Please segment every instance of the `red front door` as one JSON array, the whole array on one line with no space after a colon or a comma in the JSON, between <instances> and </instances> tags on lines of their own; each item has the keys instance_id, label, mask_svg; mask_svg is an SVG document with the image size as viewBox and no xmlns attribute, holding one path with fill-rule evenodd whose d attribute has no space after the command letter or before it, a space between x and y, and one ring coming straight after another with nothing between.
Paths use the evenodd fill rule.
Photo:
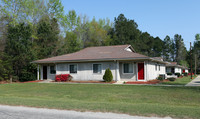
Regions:
<instances>
[{"instance_id":1,"label":"red front door","mask_svg":"<svg viewBox=\"0 0 200 119\"><path fill-rule=\"evenodd\" d=\"M185 73L185 69L183 69L182 73Z\"/></svg>"},{"instance_id":2,"label":"red front door","mask_svg":"<svg viewBox=\"0 0 200 119\"><path fill-rule=\"evenodd\" d=\"M138 80L144 80L144 63L138 63Z\"/></svg>"}]
</instances>

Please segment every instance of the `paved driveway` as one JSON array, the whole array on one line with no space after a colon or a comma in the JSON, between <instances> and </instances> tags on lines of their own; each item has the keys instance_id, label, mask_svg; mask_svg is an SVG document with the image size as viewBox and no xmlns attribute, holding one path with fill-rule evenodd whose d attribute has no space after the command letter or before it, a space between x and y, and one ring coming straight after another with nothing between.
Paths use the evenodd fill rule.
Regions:
<instances>
[{"instance_id":1,"label":"paved driveway","mask_svg":"<svg viewBox=\"0 0 200 119\"><path fill-rule=\"evenodd\" d=\"M186 86L200 86L200 75L198 75L195 79L188 83Z\"/></svg>"},{"instance_id":2,"label":"paved driveway","mask_svg":"<svg viewBox=\"0 0 200 119\"><path fill-rule=\"evenodd\" d=\"M8 106L0 105L0 119L162 119L164 118L150 117L132 116L124 114L107 113L95 112L81 112L75 111L59 110L53 109L35 108L26 107L14 106ZM169 117L167 117L163 119L172 119Z\"/></svg>"}]
</instances>

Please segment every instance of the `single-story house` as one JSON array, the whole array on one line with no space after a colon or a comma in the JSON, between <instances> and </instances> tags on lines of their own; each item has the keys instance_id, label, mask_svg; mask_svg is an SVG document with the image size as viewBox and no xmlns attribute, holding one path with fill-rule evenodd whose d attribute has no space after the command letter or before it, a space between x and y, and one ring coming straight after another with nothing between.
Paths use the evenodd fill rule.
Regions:
<instances>
[{"instance_id":1,"label":"single-story house","mask_svg":"<svg viewBox=\"0 0 200 119\"><path fill-rule=\"evenodd\" d=\"M188 73L188 68L184 66L182 66L182 73Z\"/></svg>"},{"instance_id":2,"label":"single-story house","mask_svg":"<svg viewBox=\"0 0 200 119\"><path fill-rule=\"evenodd\" d=\"M55 74L69 74L74 78L71 80L80 80L84 81L93 80L102 81L106 69L109 68L111 71L113 76L113 80L118 81L146 81L155 79L161 74L165 74L165 66L166 62L150 57L137 53L135 51L131 45L118 45L114 46L107 46L89 47L81 50L77 52L63 55L34 61L32 62L38 64L38 71L37 75L38 80L49 79L55 80Z\"/></svg>"},{"instance_id":3,"label":"single-story house","mask_svg":"<svg viewBox=\"0 0 200 119\"><path fill-rule=\"evenodd\" d=\"M166 73L172 73L173 74L178 73L182 74L183 73L188 73L188 68L177 64L177 62L168 62L168 64L166 64Z\"/></svg>"}]
</instances>

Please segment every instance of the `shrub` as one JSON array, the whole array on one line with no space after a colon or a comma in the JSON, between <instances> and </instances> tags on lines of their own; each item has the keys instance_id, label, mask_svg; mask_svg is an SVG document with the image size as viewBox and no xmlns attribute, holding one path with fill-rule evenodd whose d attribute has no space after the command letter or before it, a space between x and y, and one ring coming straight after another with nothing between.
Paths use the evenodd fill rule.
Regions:
<instances>
[{"instance_id":1,"label":"shrub","mask_svg":"<svg viewBox=\"0 0 200 119\"><path fill-rule=\"evenodd\" d=\"M173 77L172 77L167 79L170 81L175 81L177 79Z\"/></svg>"},{"instance_id":2,"label":"shrub","mask_svg":"<svg viewBox=\"0 0 200 119\"><path fill-rule=\"evenodd\" d=\"M3 81L5 79L1 77L0 76L0 81Z\"/></svg>"},{"instance_id":3,"label":"shrub","mask_svg":"<svg viewBox=\"0 0 200 119\"><path fill-rule=\"evenodd\" d=\"M174 74L178 77L180 77L180 73L176 73Z\"/></svg>"},{"instance_id":4,"label":"shrub","mask_svg":"<svg viewBox=\"0 0 200 119\"><path fill-rule=\"evenodd\" d=\"M157 79L161 81L163 81L164 80L162 76L158 76L158 78Z\"/></svg>"},{"instance_id":5,"label":"shrub","mask_svg":"<svg viewBox=\"0 0 200 119\"><path fill-rule=\"evenodd\" d=\"M103 80L106 82L111 82L113 80L113 76L111 71L108 67L108 70L107 68L103 77Z\"/></svg>"},{"instance_id":6,"label":"shrub","mask_svg":"<svg viewBox=\"0 0 200 119\"><path fill-rule=\"evenodd\" d=\"M69 74L59 74L61 75L56 75L55 80L56 82L65 81L71 81L72 80L72 76Z\"/></svg>"},{"instance_id":7,"label":"shrub","mask_svg":"<svg viewBox=\"0 0 200 119\"><path fill-rule=\"evenodd\" d=\"M167 75L172 75L172 73L167 73Z\"/></svg>"},{"instance_id":8,"label":"shrub","mask_svg":"<svg viewBox=\"0 0 200 119\"><path fill-rule=\"evenodd\" d=\"M26 81L31 81L36 80L36 75L34 73L26 71L27 70L23 70L19 78L19 81L23 82Z\"/></svg>"},{"instance_id":9,"label":"shrub","mask_svg":"<svg viewBox=\"0 0 200 119\"><path fill-rule=\"evenodd\" d=\"M183 73L184 76L188 76L188 73Z\"/></svg>"}]
</instances>

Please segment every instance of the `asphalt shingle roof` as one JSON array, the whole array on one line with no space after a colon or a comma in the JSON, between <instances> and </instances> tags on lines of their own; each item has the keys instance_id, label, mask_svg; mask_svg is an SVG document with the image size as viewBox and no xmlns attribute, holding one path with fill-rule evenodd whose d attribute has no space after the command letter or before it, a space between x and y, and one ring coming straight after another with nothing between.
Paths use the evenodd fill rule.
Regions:
<instances>
[{"instance_id":1,"label":"asphalt shingle roof","mask_svg":"<svg viewBox=\"0 0 200 119\"><path fill-rule=\"evenodd\" d=\"M135 51L132 49L131 45L118 45L114 46L108 46L90 47L86 48L74 53L67 54L59 56L49 58L33 61L33 63L43 63L60 62L77 61L81 61L102 60L106 60L123 59L146 59L150 58L150 57L134 52ZM133 51L133 52L131 52L124 49L128 48L129 46Z\"/></svg>"}]
</instances>

